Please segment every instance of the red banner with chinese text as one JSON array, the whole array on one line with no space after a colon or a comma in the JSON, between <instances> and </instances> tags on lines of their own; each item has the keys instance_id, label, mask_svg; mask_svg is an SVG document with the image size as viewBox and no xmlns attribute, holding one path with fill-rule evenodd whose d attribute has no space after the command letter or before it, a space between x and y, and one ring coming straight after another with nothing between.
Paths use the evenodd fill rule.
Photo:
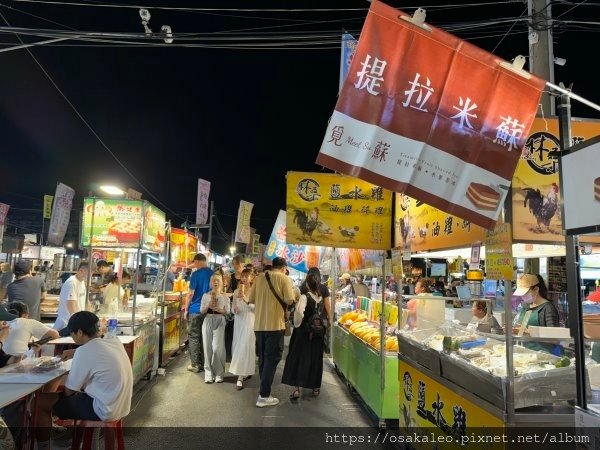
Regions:
<instances>
[{"instance_id":1,"label":"red banner with chinese text","mask_svg":"<svg viewBox=\"0 0 600 450\"><path fill-rule=\"evenodd\" d=\"M401 18L410 16L375 0L367 17L358 46L316 162L331 169L366 180L388 189L406 194L439 209L487 228L493 227L503 205L525 139L535 116L544 81L533 76L525 77L501 66L502 60L439 29L424 30Z\"/></svg>"}]
</instances>

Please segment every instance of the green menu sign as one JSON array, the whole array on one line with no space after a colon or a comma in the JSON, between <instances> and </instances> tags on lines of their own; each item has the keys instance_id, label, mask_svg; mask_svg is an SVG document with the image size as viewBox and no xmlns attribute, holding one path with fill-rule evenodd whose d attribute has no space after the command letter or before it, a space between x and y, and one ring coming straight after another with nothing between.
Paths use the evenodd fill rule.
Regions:
<instances>
[{"instance_id":1,"label":"green menu sign","mask_svg":"<svg viewBox=\"0 0 600 450\"><path fill-rule=\"evenodd\" d=\"M86 198L84 204L82 231L82 246L104 247L109 248L138 247L141 237L143 211L144 205L142 201L134 200Z\"/></svg>"},{"instance_id":2,"label":"green menu sign","mask_svg":"<svg viewBox=\"0 0 600 450\"><path fill-rule=\"evenodd\" d=\"M158 252L162 252L165 247L165 230L166 214L154 206L146 202L145 206L144 215L143 240L143 248L147 250Z\"/></svg>"}]
</instances>

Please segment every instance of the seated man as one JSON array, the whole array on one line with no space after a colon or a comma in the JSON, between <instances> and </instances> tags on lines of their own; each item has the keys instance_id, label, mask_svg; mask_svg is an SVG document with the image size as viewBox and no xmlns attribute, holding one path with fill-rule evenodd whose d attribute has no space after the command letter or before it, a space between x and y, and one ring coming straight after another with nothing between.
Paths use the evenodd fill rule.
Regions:
<instances>
[{"instance_id":1,"label":"seated man","mask_svg":"<svg viewBox=\"0 0 600 450\"><path fill-rule=\"evenodd\" d=\"M62 419L78 419L98 421L113 421L125 417L130 411L133 386L133 377L131 364L123 345L118 338L108 335L101 335L99 331L99 318L89 311L80 311L71 316L68 323L70 335L79 347L75 350L68 350L63 353L63 359L73 358L71 369L65 383L65 393L50 393L41 395L39 405L38 426L36 432L39 449L50 448L51 419L53 414Z\"/></svg>"}]
</instances>

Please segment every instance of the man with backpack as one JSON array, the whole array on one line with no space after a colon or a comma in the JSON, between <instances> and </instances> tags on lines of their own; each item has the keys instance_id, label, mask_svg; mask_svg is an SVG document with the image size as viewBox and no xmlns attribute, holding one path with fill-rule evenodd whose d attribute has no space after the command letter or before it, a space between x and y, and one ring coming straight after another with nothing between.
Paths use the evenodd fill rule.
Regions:
<instances>
[{"instance_id":1,"label":"man with backpack","mask_svg":"<svg viewBox=\"0 0 600 450\"><path fill-rule=\"evenodd\" d=\"M278 363L281 359L284 346L285 322L287 307L296 301L292 282L285 274L287 263L285 259L277 257L273 260L271 270L264 272L257 276L253 285L248 294L248 303L255 303L255 322L254 327L256 338L256 344L259 361L260 392L255 406L259 407L273 406L278 404L279 400L271 395L271 388Z\"/></svg>"}]
</instances>

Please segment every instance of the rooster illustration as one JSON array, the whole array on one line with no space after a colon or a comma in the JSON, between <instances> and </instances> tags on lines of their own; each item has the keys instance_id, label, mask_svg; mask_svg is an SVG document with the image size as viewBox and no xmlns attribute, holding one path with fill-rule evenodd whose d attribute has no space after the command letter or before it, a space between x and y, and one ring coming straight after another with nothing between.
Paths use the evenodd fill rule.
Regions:
<instances>
[{"instance_id":1,"label":"rooster illustration","mask_svg":"<svg viewBox=\"0 0 600 450\"><path fill-rule=\"evenodd\" d=\"M546 196L544 198L539 189L528 188L524 188L525 194L524 207L527 207L529 202L529 211L536 217L538 228L541 232L541 225L545 225L548 229L552 218L556 215L558 199L557 200L558 189L557 183L552 183L552 187Z\"/></svg>"},{"instance_id":2,"label":"rooster illustration","mask_svg":"<svg viewBox=\"0 0 600 450\"><path fill-rule=\"evenodd\" d=\"M339 231L342 236L349 239L348 240L349 242L354 241L356 234L359 230L359 226L355 226L352 228L347 228L340 226L339 227Z\"/></svg>"},{"instance_id":3,"label":"rooster illustration","mask_svg":"<svg viewBox=\"0 0 600 450\"><path fill-rule=\"evenodd\" d=\"M410 218L411 217L407 216L406 217L400 218L400 233L404 243L407 243L414 238L414 232L412 227L410 224Z\"/></svg>"},{"instance_id":4,"label":"rooster illustration","mask_svg":"<svg viewBox=\"0 0 600 450\"><path fill-rule=\"evenodd\" d=\"M302 232L302 239L307 237L311 240L315 240L311 237L313 233L317 227L318 223L318 212L316 219L314 216L314 209L309 219L308 215L303 211L296 208L293 222L298 226L298 227Z\"/></svg>"}]
</instances>

